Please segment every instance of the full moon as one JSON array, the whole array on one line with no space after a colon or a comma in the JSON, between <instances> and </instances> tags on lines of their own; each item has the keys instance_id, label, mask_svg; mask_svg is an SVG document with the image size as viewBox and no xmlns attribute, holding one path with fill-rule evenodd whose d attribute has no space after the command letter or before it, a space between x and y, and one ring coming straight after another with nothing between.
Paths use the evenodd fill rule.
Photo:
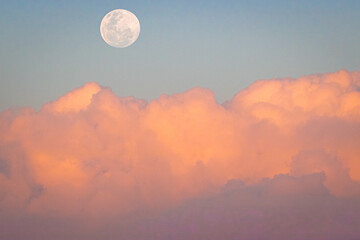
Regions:
<instances>
[{"instance_id":1,"label":"full moon","mask_svg":"<svg viewBox=\"0 0 360 240\"><path fill-rule=\"evenodd\" d=\"M140 33L140 25L139 21L135 15L129 11L122 9L117 9L110 12L105 15L101 22L100 28L100 32L103 39L106 43L113 47L120 48L124 48L129 46L134 43L137 39Z\"/></svg>"}]
</instances>

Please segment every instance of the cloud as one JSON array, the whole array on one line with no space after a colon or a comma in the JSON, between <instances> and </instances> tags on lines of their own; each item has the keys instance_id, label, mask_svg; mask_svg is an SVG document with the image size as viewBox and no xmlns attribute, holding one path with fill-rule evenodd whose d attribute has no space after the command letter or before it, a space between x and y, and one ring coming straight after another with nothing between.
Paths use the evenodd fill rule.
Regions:
<instances>
[{"instance_id":1,"label":"cloud","mask_svg":"<svg viewBox=\"0 0 360 240\"><path fill-rule=\"evenodd\" d=\"M294 177L287 175L278 175L271 179L265 179L254 185L244 185L241 181L233 180L225 187L222 193L210 198L192 200L175 209L157 215L149 220L144 220L135 226L136 232L131 234L131 239L143 239L150 235L155 239L210 239L265 239L269 240L276 239L357 239L359 235L358 230L360 226L360 209L359 198L347 199L333 197L322 184L326 175L319 173L298 177Z\"/></svg>"},{"instance_id":2,"label":"cloud","mask_svg":"<svg viewBox=\"0 0 360 240\"><path fill-rule=\"evenodd\" d=\"M161 96L157 99L149 102L131 97L124 98L116 96L109 88L100 86L96 83L89 83L44 106L39 112L29 108L13 109L0 113L0 237L16 239L37 239L41 236L55 240L59 235L68 239L89 239L104 236L108 239L127 236L131 239L143 239L132 230L142 228L140 232L154 235L164 233L173 228L181 230L174 232L173 240L185 234L205 239L215 233L208 228L202 217L190 215L223 205L224 189L234 188L241 192L233 197L234 204L225 207L228 212L238 212L240 216L221 215L220 211L208 217L214 224L218 224L217 216L234 222L228 226L219 225L228 239L248 236L253 239L263 239L266 234L276 237L287 233L294 240L306 235L308 239L331 239L324 229L329 228L333 236L346 236L351 239L360 237L360 233L357 229L360 218L352 215L350 226L338 225L338 219L350 214L349 205L355 213L360 207L355 203L359 197L360 167L359 161L360 151L360 73L343 71L333 73L305 76L298 79L260 80L236 94L234 98L223 104L218 104L212 92L208 89L194 88L182 93ZM319 210L316 220L311 226L305 225L310 216L291 209L301 209L309 213L323 204L330 204ZM260 224L258 230L251 233L249 228L238 227L249 217L247 224ZM192 227L184 231L181 216L187 213ZM297 225L300 221L299 228L280 229L280 223ZM171 226L166 225L161 219L169 220L164 211L172 215ZM254 202L254 217L247 210L252 198ZM159 226L154 226L145 222L146 218L156 220ZM271 209L277 209L291 201L280 213ZM200 202L186 208L188 201ZM212 205L205 204L203 199L211 199ZM148 232L143 229L150 225L153 230ZM272 216L278 220L278 226L272 221ZM351 202L347 207L343 206L347 200ZM328 216L328 222L321 216ZM259 192L267 192L260 197Z\"/></svg>"}]
</instances>

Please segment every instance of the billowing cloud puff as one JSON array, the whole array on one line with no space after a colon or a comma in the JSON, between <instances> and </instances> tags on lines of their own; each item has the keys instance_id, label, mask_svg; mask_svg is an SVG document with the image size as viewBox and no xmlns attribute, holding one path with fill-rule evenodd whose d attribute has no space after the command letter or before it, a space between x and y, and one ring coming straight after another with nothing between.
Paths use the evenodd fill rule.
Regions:
<instances>
[{"instance_id":1,"label":"billowing cloud puff","mask_svg":"<svg viewBox=\"0 0 360 240\"><path fill-rule=\"evenodd\" d=\"M11 109L0 114L0 238L15 239L86 239L278 239L284 236L288 239L334 239L343 235L347 240L360 238L360 206L359 202L360 184L360 72L339 71L335 73L307 76L296 79L260 80L236 94L233 99L223 104L218 104L209 89L195 88L183 93L161 96L156 100L149 102L131 97L124 98L116 96L109 88L89 83L44 106L39 111L29 108Z\"/></svg>"}]
</instances>

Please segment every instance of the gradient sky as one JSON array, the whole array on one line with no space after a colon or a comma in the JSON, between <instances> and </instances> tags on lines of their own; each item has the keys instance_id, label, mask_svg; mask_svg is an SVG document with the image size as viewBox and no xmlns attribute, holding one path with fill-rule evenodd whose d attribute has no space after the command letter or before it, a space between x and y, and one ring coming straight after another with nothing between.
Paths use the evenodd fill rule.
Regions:
<instances>
[{"instance_id":1,"label":"gradient sky","mask_svg":"<svg viewBox=\"0 0 360 240\"><path fill-rule=\"evenodd\" d=\"M170 94L187 90L195 86L199 86L211 89L219 102L231 99L236 92L250 85L254 80L282 77L297 77L301 75L345 69L352 71L360 68L360 28L360 2L356 0L341 1L329 0L307 1L238 1L139 1L135 0L111 1L77 0L53 1L2 0L0 10L0 110L5 110L11 107L26 106L38 108L50 100L55 100L73 88L81 86L86 82L95 81L101 85L111 87L115 93L121 96L133 96L150 100L158 98L163 93ZM125 49L115 49L105 44L100 35L99 26L102 18L107 12L118 8L127 9L136 14L141 24L141 32L139 38L135 44Z\"/></svg>"}]
</instances>

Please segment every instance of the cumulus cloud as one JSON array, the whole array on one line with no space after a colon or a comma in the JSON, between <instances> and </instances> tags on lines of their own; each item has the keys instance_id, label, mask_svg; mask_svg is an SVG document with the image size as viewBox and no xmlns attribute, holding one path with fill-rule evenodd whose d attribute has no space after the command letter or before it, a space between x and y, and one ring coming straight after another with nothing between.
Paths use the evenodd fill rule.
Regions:
<instances>
[{"instance_id":1,"label":"cumulus cloud","mask_svg":"<svg viewBox=\"0 0 360 240\"><path fill-rule=\"evenodd\" d=\"M265 239L275 239L285 235L287 239L330 239L334 236L344 236L348 239L360 238L358 214L354 215L360 209L358 204L360 176L360 72L339 71L335 73L312 75L294 79L259 80L223 104L218 104L209 89L195 88L183 93L162 96L149 102L131 97L118 97L109 88L89 83L44 106L39 111L29 108L11 109L0 114L0 237L15 239L37 239L43 237L50 239L98 239L102 237L109 239L144 239L145 235L157 239L165 239L171 233L171 239L215 239L222 234L228 239ZM312 212L316 215L314 220L309 219Z\"/></svg>"}]
</instances>

